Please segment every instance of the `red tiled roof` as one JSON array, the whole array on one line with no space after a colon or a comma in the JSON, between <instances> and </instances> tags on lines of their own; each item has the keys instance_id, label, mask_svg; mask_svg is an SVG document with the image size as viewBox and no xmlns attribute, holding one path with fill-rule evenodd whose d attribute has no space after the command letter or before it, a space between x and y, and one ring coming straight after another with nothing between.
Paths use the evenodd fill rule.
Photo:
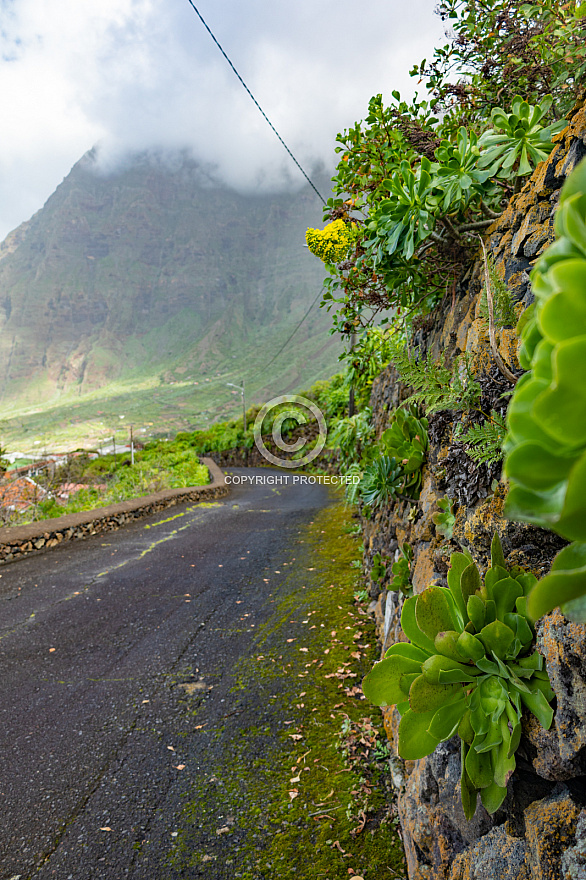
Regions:
<instances>
[{"instance_id":1,"label":"red tiled roof","mask_svg":"<svg viewBox=\"0 0 586 880\"><path fill-rule=\"evenodd\" d=\"M44 499L47 495L46 490L27 477L22 476L14 480L3 480L0 484L0 507L7 509L18 510L22 511Z\"/></svg>"}]
</instances>

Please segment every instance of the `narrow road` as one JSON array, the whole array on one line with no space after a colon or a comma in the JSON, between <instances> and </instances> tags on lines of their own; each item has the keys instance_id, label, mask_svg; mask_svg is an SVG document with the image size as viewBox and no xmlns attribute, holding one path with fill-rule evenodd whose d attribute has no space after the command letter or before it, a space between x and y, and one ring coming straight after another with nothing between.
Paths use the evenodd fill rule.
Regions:
<instances>
[{"instance_id":1,"label":"narrow road","mask_svg":"<svg viewBox=\"0 0 586 880\"><path fill-rule=\"evenodd\" d=\"M234 665L254 649L255 629L268 618L284 565L294 566L298 531L332 500L326 487L290 485L235 487L229 497L213 504L177 507L122 529L0 568L0 879L113 880L164 880L176 874L164 868L186 797L186 786L202 775L231 710ZM196 736L193 731L216 729L216 736Z\"/></svg>"}]
</instances>

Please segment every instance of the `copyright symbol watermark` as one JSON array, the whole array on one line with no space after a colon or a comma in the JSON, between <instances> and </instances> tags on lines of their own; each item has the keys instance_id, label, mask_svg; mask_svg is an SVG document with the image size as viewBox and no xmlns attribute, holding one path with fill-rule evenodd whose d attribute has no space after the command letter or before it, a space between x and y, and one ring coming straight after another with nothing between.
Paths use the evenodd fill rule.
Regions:
<instances>
[{"instance_id":1,"label":"copyright symbol watermark","mask_svg":"<svg viewBox=\"0 0 586 880\"><path fill-rule=\"evenodd\" d=\"M298 395L282 395L271 400L262 407L255 420L253 431L256 446L262 456L272 464L286 468L297 468L310 462L318 456L324 447L327 439L327 427L323 414L317 405L308 399ZM306 413L310 413L317 422L318 432L316 444L303 456L295 459L280 457L267 449L262 437L263 423L272 421L272 437L276 446L284 452L291 454L298 452L311 442L305 437L299 437L295 442L287 443L283 437L283 427L286 421L290 427L294 421L295 426L308 424L310 420Z\"/></svg>"}]
</instances>

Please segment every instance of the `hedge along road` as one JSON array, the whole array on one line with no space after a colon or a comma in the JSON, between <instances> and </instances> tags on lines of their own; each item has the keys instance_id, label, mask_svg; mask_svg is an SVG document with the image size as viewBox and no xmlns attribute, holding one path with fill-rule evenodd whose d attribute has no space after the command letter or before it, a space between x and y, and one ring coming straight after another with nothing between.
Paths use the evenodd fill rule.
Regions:
<instances>
[{"instance_id":1,"label":"hedge along road","mask_svg":"<svg viewBox=\"0 0 586 880\"><path fill-rule=\"evenodd\" d=\"M0 573L0 878L34 877L70 880L201 876L199 869L172 868L172 852L185 822L185 805L195 781L203 778L221 751L230 754L230 739L246 706L233 695L238 660L255 652L255 634L274 608L282 578L298 564L307 579L311 563L295 543L301 529L334 500L326 486L292 484L284 486L257 485L235 486L228 498L210 504L177 507L122 529L5 566ZM217 814L212 822L216 840L196 840L206 877L224 877L215 848L236 820ZM250 692L250 711L263 715L266 700ZM269 470L234 470L234 474L267 475ZM268 720L277 727L283 723L282 715ZM226 877L238 874L226 864Z\"/></svg>"}]
</instances>

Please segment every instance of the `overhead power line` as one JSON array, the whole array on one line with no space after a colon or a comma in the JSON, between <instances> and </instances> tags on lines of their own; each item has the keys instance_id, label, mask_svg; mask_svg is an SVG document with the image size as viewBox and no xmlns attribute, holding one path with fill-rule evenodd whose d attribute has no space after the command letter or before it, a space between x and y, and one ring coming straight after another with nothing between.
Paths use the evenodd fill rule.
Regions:
<instances>
[{"instance_id":1,"label":"overhead power line","mask_svg":"<svg viewBox=\"0 0 586 880\"><path fill-rule=\"evenodd\" d=\"M192 0L187 0L194 11L242 85L288 154L300 171L323 204L325 205L326 201L294 155L266 114L248 87L221 45L199 11Z\"/></svg>"},{"instance_id":2,"label":"overhead power line","mask_svg":"<svg viewBox=\"0 0 586 880\"><path fill-rule=\"evenodd\" d=\"M304 315L288 338L271 360L260 369L254 373L252 378L254 378L258 375L266 370L279 356L289 343L300 327L308 316L318 299L323 294L323 290L322 288Z\"/></svg>"}]
</instances>

